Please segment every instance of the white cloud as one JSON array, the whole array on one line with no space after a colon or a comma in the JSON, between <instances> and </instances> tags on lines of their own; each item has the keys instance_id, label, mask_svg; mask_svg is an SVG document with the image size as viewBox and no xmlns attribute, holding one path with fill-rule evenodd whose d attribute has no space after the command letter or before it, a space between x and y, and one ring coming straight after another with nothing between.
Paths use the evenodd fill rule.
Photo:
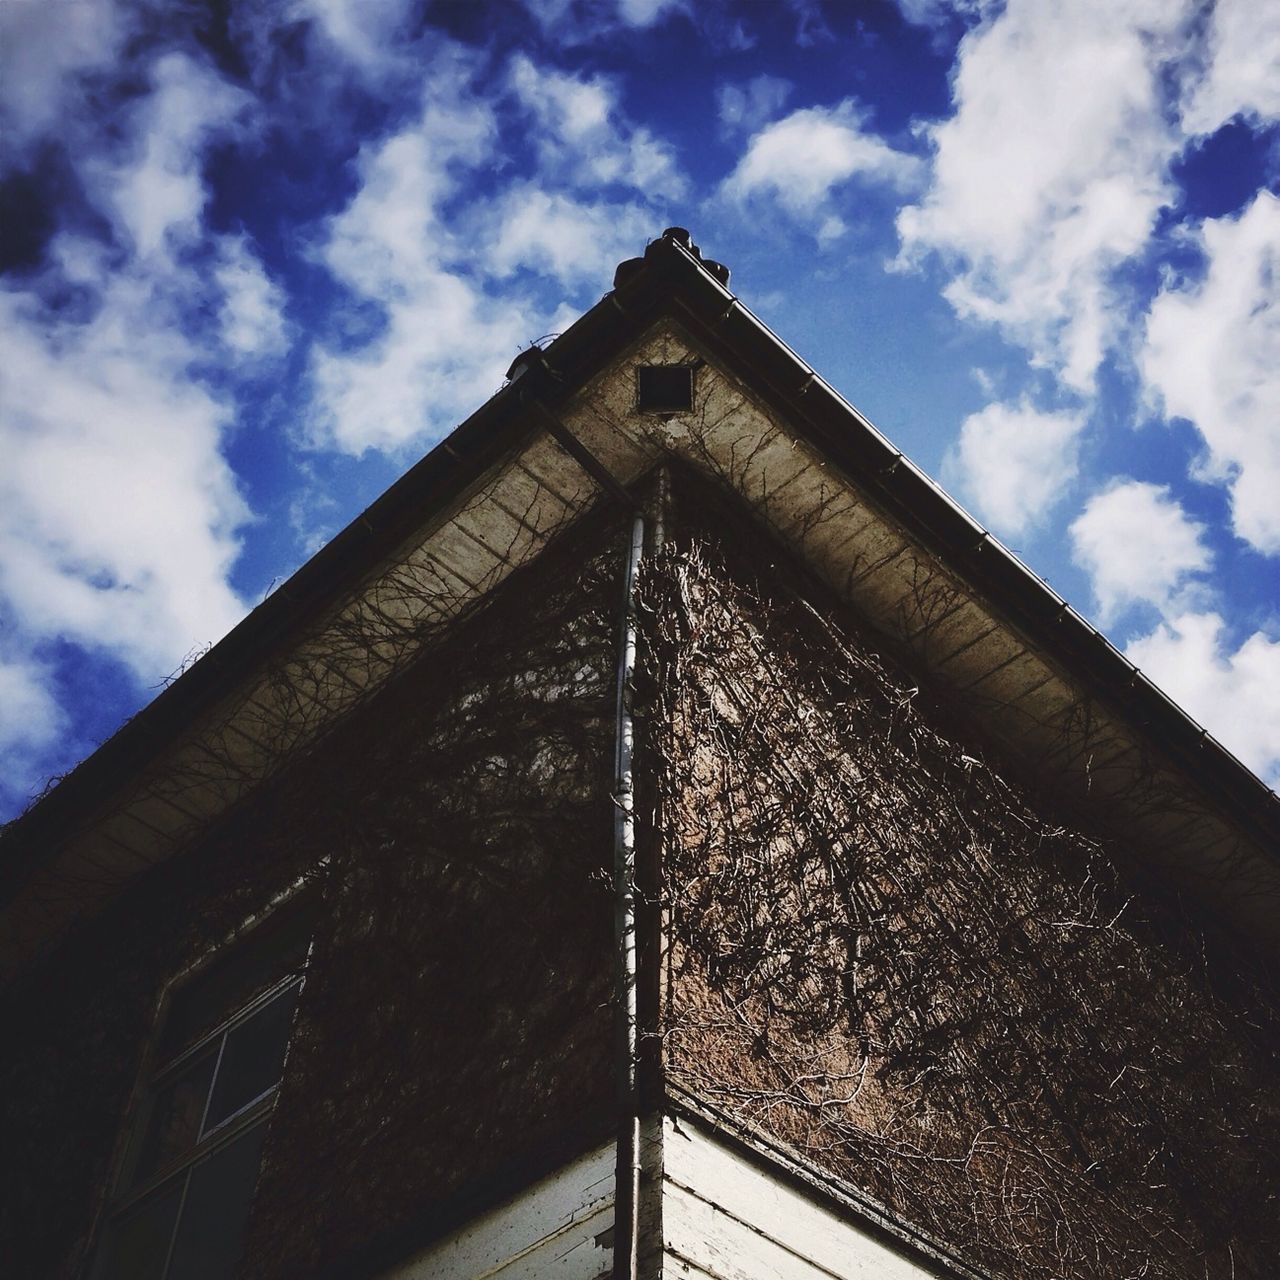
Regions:
<instances>
[{"instance_id":1,"label":"white cloud","mask_svg":"<svg viewBox=\"0 0 1280 1280\"><path fill-rule=\"evenodd\" d=\"M642 206L584 202L562 193L549 193L532 184L520 184L509 188L487 213L494 223L486 237L486 269L501 278L523 267L545 273L570 286L607 281L619 260L633 255L653 229L652 215Z\"/></svg>"},{"instance_id":2,"label":"white cloud","mask_svg":"<svg viewBox=\"0 0 1280 1280\"><path fill-rule=\"evenodd\" d=\"M1280 118L1280 6L1255 0L1217 0L1209 17L1208 42L1208 64L1202 77L1192 84L1181 114L1184 128L1191 134L1209 134L1238 114L1257 124Z\"/></svg>"},{"instance_id":3,"label":"white cloud","mask_svg":"<svg viewBox=\"0 0 1280 1280\"><path fill-rule=\"evenodd\" d=\"M1051 413L1040 411L1024 400L1016 405L993 403L964 420L957 445L944 462L944 476L995 531L1005 538L1020 537L1042 522L1078 472L1078 439L1085 422L1080 415L1065 412Z\"/></svg>"},{"instance_id":4,"label":"white cloud","mask_svg":"<svg viewBox=\"0 0 1280 1280\"><path fill-rule=\"evenodd\" d=\"M635 189L651 199L677 199L687 188L671 148L645 128L632 126L620 117L615 87L605 77L582 78L534 63L522 54L512 59L509 82L516 99L533 118L538 129L534 139L540 155L539 177L542 181L564 181L591 189L615 183Z\"/></svg>"},{"instance_id":5,"label":"white cloud","mask_svg":"<svg viewBox=\"0 0 1280 1280\"><path fill-rule=\"evenodd\" d=\"M1185 604L1195 576L1210 568L1211 554L1203 539L1205 527L1188 517L1167 487L1126 479L1093 496L1070 527L1073 560L1089 573L1101 623L1107 626L1134 604L1150 604L1164 613Z\"/></svg>"},{"instance_id":6,"label":"white cloud","mask_svg":"<svg viewBox=\"0 0 1280 1280\"><path fill-rule=\"evenodd\" d=\"M166 672L194 643L219 638L244 612L226 579L238 549L233 531L248 515L218 444L228 409L190 379L189 367L196 354L146 280L119 274L103 287L94 319L82 324L61 323L28 298L0 292L4 358L0 363L0 437L0 589L28 636L59 636L113 652L146 681Z\"/></svg>"},{"instance_id":7,"label":"white cloud","mask_svg":"<svg viewBox=\"0 0 1280 1280\"><path fill-rule=\"evenodd\" d=\"M722 186L722 194L740 203L761 195L770 196L799 221L817 225L819 239L826 240L841 234L845 227L831 200L836 190L852 180L904 189L915 181L922 167L919 159L894 149L866 129L867 112L850 99L831 107L802 108L765 127L752 137L743 156Z\"/></svg>"},{"instance_id":8,"label":"white cloud","mask_svg":"<svg viewBox=\"0 0 1280 1280\"><path fill-rule=\"evenodd\" d=\"M1201 433L1207 449L1201 476L1229 485L1235 532L1263 552L1280 553L1280 201L1263 191L1240 216L1206 221L1198 237L1208 267L1203 282L1185 289L1166 285L1152 305L1139 358L1142 375L1169 415L1189 419Z\"/></svg>"},{"instance_id":9,"label":"white cloud","mask_svg":"<svg viewBox=\"0 0 1280 1280\"><path fill-rule=\"evenodd\" d=\"M1215 613L1184 612L1161 624L1150 634L1127 645L1126 655L1193 717L1274 788L1280 783L1280 641L1257 630L1232 652L1222 617Z\"/></svg>"},{"instance_id":10,"label":"white cloud","mask_svg":"<svg viewBox=\"0 0 1280 1280\"><path fill-rule=\"evenodd\" d=\"M1172 198L1167 168L1179 145L1162 103L1161 72L1193 7L1185 0L1084 0L1069 6L1053 0L1012 0L1003 11L968 34L961 43L953 85L955 115L929 131L935 149L931 183L924 200L899 214L903 266L917 263L930 251L938 253L953 275L944 293L960 315L995 325L1078 391L1091 390L1096 369L1115 332L1117 311L1112 288L1113 272L1146 244L1160 209Z\"/></svg>"},{"instance_id":11,"label":"white cloud","mask_svg":"<svg viewBox=\"0 0 1280 1280\"><path fill-rule=\"evenodd\" d=\"M7 762L22 759L49 746L64 726L64 717L48 689L49 672L29 657L7 658L0 656L0 760ZM14 787L10 778L6 775L3 785L14 790L23 790Z\"/></svg>"},{"instance_id":12,"label":"white cloud","mask_svg":"<svg viewBox=\"0 0 1280 1280\"><path fill-rule=\"evenodd\" d=\"M394 135L363 148L356 163L359 189L347 207L324 225L318 255L347 289L381 315L381 330L360 346L328 345L313 354L314 407L309 426L311 442L358 454L369 449L391 450L440 435L500 387L509 362L521 347L559 322L559 314L500 285L521 269L553 277L570 290L595 280L603 288L616 261L632 253L657 221L650 201L617 199L600 188L633 187L651 196L682 185L669 153L620 117L608 81L578 78L515 58L508 81L515 103L534 118L535 141L546 161L534 181L514 182L490 199L471 192L473 177L502 165L497 110L502 104L481 101L469 90L466 66L458 62L432 74L430 97L420 117Z\"/></svg>"},{"instance_id":13,"label":"white cloud","mask_svg":"<svg viewBox=\"0 0 1280 1280\"><path fill-rule=\"evenodd\" d=\"M209 143L235 129L245 98L201 62L171 53L130 70L148 89L102 122L85 117L67 128L64 141L84 194L111 227L104 239L63 231L52 239L39 272L0 284L0 613L5 627L1 701L29 727L0 729L9 779L29 776L37 762L60 763L55 737L67 727L50 674L37 657L51 641L79 646L123 663L140 684L153 684L194 647L220 637L245 611L228 578L239 551L238 529L250 516L220 446L236 412L230 393L214 393L194 373L215 354L219 315L233 344L248 331L254 260L236 237L220 246L206 229L202 160Z\"/></svg>"},{"instance_id":14,"label":"white cloud","mask_svg":"<svg viewBox=\"0 0 1280 1280\"><path fill-rule=\"evenodd\" d=\"M995 0L897 0L897 6L906 21L917 26L937 26L947 23L952 17L959 17L968 21L984 16L995 7Z\"/></svg>"},{"instance_id":15,"label":"white cloud","mask_svg":"<svg viewBox=\"0 0 1280 1280\"><path fill-rule=\"evenodd\" d=\"M184 256L203 236L202 148L230 127L244 100L213 72L181 55L163 55L150 70L151 92L138 99L118 121L115 141L81 162L87 193L116 226L121 248L113 252L82 236L58 235L31 291L0 289L0 456L0 591L27 638L58 636L108 650L148 681L170 669L194 644L220 637L244 611L226 580L238 549L234 530L248 515L219 444L233 409L195 381L190 368L205 353L187 331L192 316L222 303L218 291ZM81 309L50 307L41 300L71 285L85 301Z\"/></svg>"},{"instance_id":16,"label":"white cloud","mask_svg":"<svg viewBox=\"0 0 1280 1280\"><path fill-rule=\"evenodd\" d=\"M727 131L754 133L779 113L795 87L789 81L769 74L760 74L743 84L727 84L719 87L716 96L718 118Z\"/></svg>"},{"instance_id":17,"label":"white cloud","mask_svg":"<svg viewBox=\"0 0 1280 1280\"><path fill-rule=\"evenodd\" d=\"M378 305L385 317L385 329L372 342L356 350L321 349L312 357L316 399L311 427L313 444L328 443L355 455L369 449L392 449L446 430L500 387L506 367L522 342L542 331L522 315L520 306L490 300L476 280L454 266L474 256L474 245L456 242L442 215L441 205L460 188L460 175L489 161L496 126L490 108L468 98L460 82L449 93L438 91L420 119L392 137L362 149L357 164L360 186L350 205L327 224L321 254L328 267L352 292Z\"/></svg>"},{"instance_id":18,"label":"white cloud","mask_svg":"<svg viewBox=\"0 0 1280 1280\"><path fill-rule=\"evenodd\" d=\"M84 78L93 72L112 65L129 30L121 7L113 0L85 0L56 6L56 21L50 21L50 8L46 0L8 0L0 5L0 133L7 149L16 159L28 143L83 106Z\"/></svg>"},{"instance_id":19,"label":"white cloud","mask_svg":"<svg viewBox=\"0 0 1280 1280\"><path fill-rule=\"evenodd\" d=\"M594 0L584 5L578 0L525 0L527 8L549 36L564 44L580 44L629 29L646 29L675 14L689 12L689 0Z\"/></svg>"},{"instance_id":20,"label":"white cloud","mask_svg":"<svg viewBox=\"0 0 1280 1280\"><path fill-rule=\"evenodd\" d=\"M618 0L617 9L619 18L625 25L638 28L647 28L673 13L686 11L686 0Z\"/></svg>"},{"instance_id":21,"label":"white cloud","mask_svg":"<svg viewBox=\"0 0 1280 1280\"><path fill-rule=\"evenodd\" d=\"M285 291L269 277L243 235L224 238L218 246L218 260L214 270L214 278L223 295L220 317L222 341L234 356L250 361L282 354L288 345L288 334L284 315Z\"/></svg>"},{"instance_id":22,"label":"white cloud","mask_svg":"<svg viewBox=\"0 0 1280 1280\"><path fill-rule=\"evenodd\" d=\"M125 143L108 155L98 155L83 164L82 172L98 205L110 215L130 250L144 257L166 255L198 236L207 195L202 174L203 148L213 137L226 134L248 102L247 96L203 65L177 53L161 56L150 70L151 91L140 99L125 116Z\"/></svg>"},{"instance_id":23,"label":"white cloud","mask_svg":"<svg viewBox=\"0 0 1280 1280\"><path fill-rule=\"evenodd\" d=\"M364 72L384 72L402 55L414 32L411 25L421 6L415 0L294 0L291 13L298 17L310 17L324 37L351 63Z\"/></svg>"},{"instance_id":24,"label":"white cloud","mask_svg":"<svg viewBox=\"0 0 1280 1280\"><path fill-rule=\"evenodd\" d=\"M47 771L45 766L67 728L67 718L51 692L51 672L28 653L0 654L0 804L6 812L20 810L40 788Z\"/></svg>"}]
</instances>

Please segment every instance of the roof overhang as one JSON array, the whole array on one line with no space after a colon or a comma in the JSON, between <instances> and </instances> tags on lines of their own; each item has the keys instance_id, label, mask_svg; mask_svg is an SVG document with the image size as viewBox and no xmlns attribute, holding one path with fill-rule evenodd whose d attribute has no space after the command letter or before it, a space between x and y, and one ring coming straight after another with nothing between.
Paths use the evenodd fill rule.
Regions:
<instances>
[{"instance_id":1,"label":"roof overhang","mask_svg":"<svg viewBox=\"0 0 1280 1280\"><path fill-rule=\"evenodd\" d=\"M1075 805L1094 805L1148 865L1194 892L1266 950L1280 941L1280 799L1152 684L1076 612L969 516L739 302L680 239L664 235L603 299L420 462L195 665L6 832L0 864L0 971L10 971L116 892L131 875L174 852L380 684L585 511L669 456L681 458L727 485L843 600L968 706L1035 782ZM664 416L637 412L634 369L638 364L703 362L692 413Z\"/></svg>"}]
</instances>

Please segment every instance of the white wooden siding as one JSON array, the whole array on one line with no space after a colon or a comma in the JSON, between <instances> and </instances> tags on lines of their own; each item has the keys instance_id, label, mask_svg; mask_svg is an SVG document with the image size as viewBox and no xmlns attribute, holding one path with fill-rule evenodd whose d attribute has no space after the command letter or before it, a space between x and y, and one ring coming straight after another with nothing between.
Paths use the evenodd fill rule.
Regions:
<instances>
[{"instance_id":1,"label":"white wooden siding","mask_svg":"<svg viewBox=\"0 0 1280 1280\"><path fill-rule=\"evenodd\" d=\"M596 1280L609 1274L612 1266L611 1230L613 1223L615 1148L611 1144L581 1157L387 1273L382 1280L487 1280L491 1277L517 1280Z\"/></svg>"},{"instance_id":2,"label":"white wooden siding","mask_svg":"<svg viewBox=\"0 0 1280 1280\"><path fill-rule=\"evenodd\" d=\"M874 1238L851 1214L843 1214L745 1157L695 1124L682 1120L667 1120L664 1148L663 1228L665 1261L664 1277L725 1280L923 1280L941 1275Z\"/></svg>"}]
</instances>

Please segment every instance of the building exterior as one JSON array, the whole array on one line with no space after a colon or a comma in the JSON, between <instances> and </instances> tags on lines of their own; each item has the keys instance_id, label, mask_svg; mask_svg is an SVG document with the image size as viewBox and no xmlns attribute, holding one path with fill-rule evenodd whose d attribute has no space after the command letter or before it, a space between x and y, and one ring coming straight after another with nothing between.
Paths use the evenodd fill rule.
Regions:
<instances>
[{"instance_id":1,"label":"building exterior","mask_svg":"<svg viewBox=\"0 0 1280 1280\"><path fill-rule=\"evenodd\" d=\"M613 291L549 347L521 354L504 388L120 733L8 830L0 843L5 1105L0 1271L21 1277L458 1277L795 1277L1271 1278L1280 1273L1280 1024L1271 967L1280 932L1280 802L901 455L728 292L728 273L673 228L619 270Z\"/></svg>"}]
</instances>

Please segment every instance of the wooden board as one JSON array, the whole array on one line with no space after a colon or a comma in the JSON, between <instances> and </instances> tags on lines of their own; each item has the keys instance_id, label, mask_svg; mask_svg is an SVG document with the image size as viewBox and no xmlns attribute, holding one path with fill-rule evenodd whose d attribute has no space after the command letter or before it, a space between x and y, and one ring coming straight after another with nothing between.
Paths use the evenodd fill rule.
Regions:
<instances>
[{"instance_id":1,"label":"wooden board","mask_svg":"<svg viewBox=\"0 0 1280 1280\"><path fill-rule=\"evenodd\" d=\"M485 1280L499 1276L507 1280L599 1280L611 1273L615 1150L611 1144L579 1158L499 1207L484 1214L399 1267L384 1274L384 1280Z\"/></svg>"}]
</instances>

